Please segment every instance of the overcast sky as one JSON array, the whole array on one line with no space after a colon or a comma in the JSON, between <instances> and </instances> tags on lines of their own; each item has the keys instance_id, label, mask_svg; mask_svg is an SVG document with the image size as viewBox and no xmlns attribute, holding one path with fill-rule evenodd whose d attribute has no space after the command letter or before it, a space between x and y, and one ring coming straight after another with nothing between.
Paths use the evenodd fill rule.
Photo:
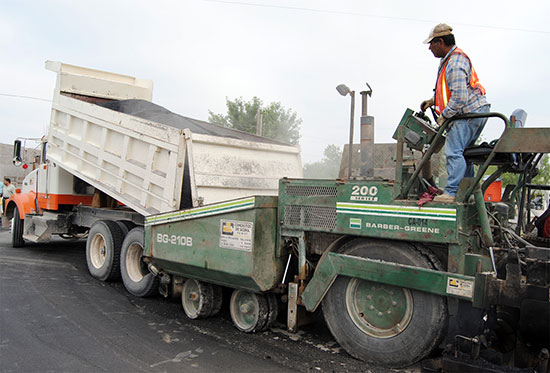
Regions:
<instances>
[{"instance_id":1,"label":"overcast sky","mask_svg":"<svg viewBox=\"0 0 550 373\"><path fill-rule=\"evenodd\" d=\"M348 141L349 98L340 97L334 88L341 82L358 91L365 89L367 81L374 90L368 113L375 116L375 137L377 142L392 142L391 136L406 108L417 109L421 101L431 96L439 62L422 42L436 23L445 22L453 26L457 43L471 58L494 110L509 115L516 107L528 111L527 127L550 127L548 100L550 50L549 1L376 1L272 0L212 1L197 0L177 1L0 1L0 143L11 143L17 137L39 137L45 134L49 119L49 102L10 97L5 94L51 99L56 75L44 69L44 61L52 60L154 80L153 101L179 114L205 120L209 110L219 113L226 112L225 99L260 97L266 103L277 101L296 111L303 121L300 144L304 163L320 160L327 144L342 145ZM488 123L483 136L488 139L498 137L503 125L496 120ZM358 121L360 109L358 99L356 112Z\"/></svg>"}]
</instances>

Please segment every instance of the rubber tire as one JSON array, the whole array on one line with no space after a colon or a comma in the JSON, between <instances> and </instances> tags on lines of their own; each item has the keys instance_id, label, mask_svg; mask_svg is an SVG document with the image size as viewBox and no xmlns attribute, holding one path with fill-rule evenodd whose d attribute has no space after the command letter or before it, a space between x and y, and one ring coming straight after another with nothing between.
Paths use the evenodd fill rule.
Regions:
<instances>
[{"instance_id":1,"label":"rubber tire","mask_svg":"<svg viewBox=\"0 0 550 373\"><path fill-rule=\"evenodd\" d=\"M181 301L184 312L189 319L198 319L210 317L212 314L215 303L214 300L215 295L213 284L193 279L187 279L184 283L182 291ZM187 308L185 302L186 292L189 286L195 286L199 293L199 301L196 308Z\"/></svg>"},{"instance_id":2,"label":"rubber tire","mask_svg":"<svg viewBox=\"0 0 550 373\"><path fill-rule=\"evenodd\" d=\"M143 297L148 297L158 293L159 284L160 278L149 272L145 273L140 281L137 282L131 279L128 273L126 260L128 249L134 244L139 244L143 249L144 243L144 231L143 227L138 226L129 231L122 244L122 248L120 254L120 271L123 283L127 291L134 296Z\"/></svg>"},{"instance_id":3,"label":"rubber tire","mask_svg":"<svg viewBox=\"0 0 550 373\"><path fill-rule=\"evenodd\" d=\"M346 289L352 278L339 276L326 295L322 303L323 313L327 324L331 332L340 345L353 357L375 365L393 368L401 368L409 366L424 358L438 346L444 335L446 329L448 313L446 299L440 296L415 290L411 290L413 301L413 314L408 326L399 334L386 338L379 338L367 334L359 329L349 316L345 299ZM356 239L345 244L340 252L350 255L427 268L435 268L429 259L407 243L382 240Z\"/></svg>"},{"instance_id":4,"label":"rubber tire","mask_svg":"<svg viewBox=\"0 0 550 373\"><path fill-rule=\"evenodd\" d=\"M128 232L134 228L135 226L132 222L128 221L116 221L116 222L119 226L120 227L124 237L128 234Z\"/></svg>"},{"instance_id":5,"label":"rubber tire","mask_svg":"<svg viewBox=\"0 0 550 373\"><path fill-rule=\"evenodd\" d=\"M269 329L277 319L279 311L279 302L276 295L272 293L268 293L264 295L266 296L268 302L268 306L269 310L268 319L264 328L265 329Z\"/></svg>"},{"instance_id":6,"label":"rubber tire","mask_svg":"<svg viewBox=\"0 0 550 373\"><path fill-rule=\"evenodd\" d=\"M221 311L223 300L223 291L222 287L218 285L212 284L213 292L213 302L212 309L209 315L209 317L215 316L216 315Z\"/></svg>"},{"instance_id":7,"label":"rubber tire","mask_svg":"<svg viewBox=\"0 0 550 373\"><path fill-rule=\"evenodd\" d=\"M86 243L86 258L89 271L92 276L102 281L114 281L120 279L120 254L123 238L123 234L118 224L113 221L102 220L94 223L89 231ZM97 234L101 234L105 241L106 256L104 264L100 268L96 268L92 263L90 249L91 243L93 239Z\"/></svg>"},{"instance_id":8,"label":"rubber tire","mask_svg":"<svg viewBox=\"0 0 550 373\"><path fill-rule=\"evenodd\" d=\"M267 327L267 323L269 319L269 306L267 297L263 294L254 293L243 290L239 290L235 289L232 294L230 301L230 313L234 326L242 332L251 333L264 331ZM256 299L258 308L256 316L256 320L254 324L247 326L239 325L238 319L240 312L236 299L242 293L248 293Z\"/></svg>"},{"instance_id":9,"label":"rubber tire","mask_svg":"<svg viewBox=\"0 0 550 373\"><path fill-rule=\"evenodd\" d=\"M17 206L14 208L11 229L11 237L12 247L15 248L23 247L25 243L23 238L24 220L19 218L19 212Z\"/></svg>"}]
</instances>

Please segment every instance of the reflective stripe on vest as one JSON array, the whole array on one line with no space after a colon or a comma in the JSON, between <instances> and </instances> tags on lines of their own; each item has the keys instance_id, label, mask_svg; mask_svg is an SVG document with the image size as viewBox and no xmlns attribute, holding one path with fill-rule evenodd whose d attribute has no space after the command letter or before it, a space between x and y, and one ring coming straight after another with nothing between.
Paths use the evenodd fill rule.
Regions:
<instances>
[{"instance_id":1,"label":"reflective stripe on vest","mask_svg":"<svg viewBox=\"0 0 550 373\"><path fill-rule=\"evenodd\" d=\"M450 90L447 85L445 76L446 68L448 62L451 56L456 53L460 54L467 58L470 63L471 68L469 85L474 89L478 89L482 95L485 95L486 91L479 81L477 74L468 56L460 49L456 48L447 59L438 77L436 85L435 102L435 109L438 114L441 114L447 105L451 94Z\"/></svg>"}]
</instances>

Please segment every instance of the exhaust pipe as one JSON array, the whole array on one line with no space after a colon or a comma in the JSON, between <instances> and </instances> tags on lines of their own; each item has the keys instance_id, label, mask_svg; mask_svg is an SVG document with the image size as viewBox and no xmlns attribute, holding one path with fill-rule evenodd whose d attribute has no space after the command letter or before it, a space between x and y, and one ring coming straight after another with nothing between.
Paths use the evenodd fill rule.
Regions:
<instances>
[{"instance_id":1,"label":"exhaust pipe","mask_svg":"<svg viewBox=\"0 0 550 373\"><path fill-rule=\"evenodd\" d=\"M360 176L367 177L374 177L374 117L367 115L367 100L368 96L372 96L372 89L368 83L366 83L369 90L360 92L362 99L362 111L360 123L361 127L360 154L361 161L360 172Z\"/></svg>"}]
</instances>

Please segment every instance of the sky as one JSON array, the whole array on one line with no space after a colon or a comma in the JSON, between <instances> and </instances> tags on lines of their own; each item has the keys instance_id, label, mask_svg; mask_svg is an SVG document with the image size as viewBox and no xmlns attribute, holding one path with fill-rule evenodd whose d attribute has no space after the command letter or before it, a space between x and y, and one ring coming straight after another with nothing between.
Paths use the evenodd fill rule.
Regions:
<instances>
[{"instance_id":1,"label":"sky","mask_svg":"<svg viewBox=\"0 0 550 373\"><path fill-rule=\"evenodd\" d=\"M549 127L548 99L550 48L549 1L377 1L273 0L91 1L0 1L0 143L12 143L16 137L40 137L47 133L51 100L56 74L44 69L44 61L51 60L154 80L153 101L181 115L207 121L209 112L224 113L226 99L260 97L266 104L275 101L295 111L302 120L300 145L304 164L320 160L327 144L343 145L349 141L350 98L339 96L335 87L342 82L358 92L365 90L367 81L374 91L368 103L368 114L375 116L375 141L379 143L393 142L391 137L406 108L417 110L421 101L431 97L439 62L422 42L436 23L444 22L453 26L457 44L470 56L494 111L510 115L517 107L528 111L526 127ZM498 138L503 128L503 122L490 119L482 136L486 139ZM360 99L356 99L355 142L359 142Z\"/></svg>"}]
</instances>

